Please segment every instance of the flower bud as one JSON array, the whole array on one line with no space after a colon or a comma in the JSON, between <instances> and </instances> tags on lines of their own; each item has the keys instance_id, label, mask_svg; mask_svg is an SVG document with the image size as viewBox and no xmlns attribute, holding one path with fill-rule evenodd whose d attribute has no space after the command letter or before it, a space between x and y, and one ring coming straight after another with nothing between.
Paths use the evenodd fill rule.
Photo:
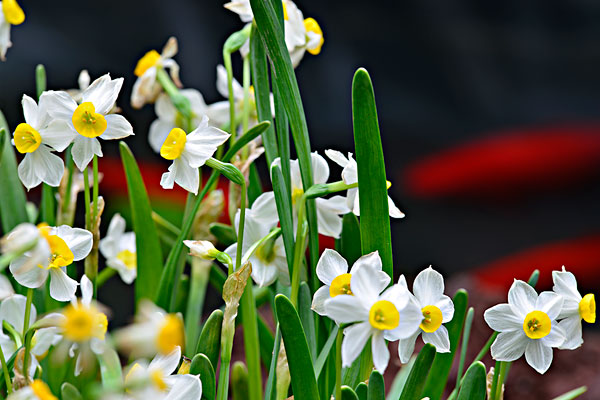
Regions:
<instances>
[{"instance_id":1,"label":"flower bud","mask_svg":"<svg viewBox=\"0 0 600 400\"><path fill-rule=\"evenodd\" d=\"M190 248L190 255L201 258L207 260L213 260L218 257L221 252L215 248L213 244L209 241L203 240L195 241L189 240L185 240L184 243L186 246Z\"/></svg>"}]
</instances>

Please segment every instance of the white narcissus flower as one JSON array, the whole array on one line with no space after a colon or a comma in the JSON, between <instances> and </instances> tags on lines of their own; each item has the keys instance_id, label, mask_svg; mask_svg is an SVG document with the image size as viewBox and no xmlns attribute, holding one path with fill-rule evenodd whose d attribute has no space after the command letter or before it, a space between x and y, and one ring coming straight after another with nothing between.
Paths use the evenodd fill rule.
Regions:
<instances>
[{"instance_id":1,"label":"white narcissus flower","mask_svg":"<svg viewBox=\"0 0 600 400\"><path fill-rule=\"evenodd\" d=\"M557 325L564 330L566 341L558 348L572 350L580 347L583 342L582 333L582 319L588 323L595 323L596 319L596 306L594 294L590 293L582 297L577 288L577 282L575 276L571 273L565 270L564 265L562 271L553 271L552 274L554 284L553 291L562 297L564 301L562 309L558 317L561 321Z\"/></svg>"},{"instance_id":2,"label":"white narcissus flower","mask_svg":"<svg viewBox=\"0 0 600 400\"><path fill-rule=\"evenodd\" d=\"M274 240L271 239L261 244L253 253L249 259L252 265L252 271L251 275L256 284L260 286L268 286L278 279L282 285L290 285L289 271L282 238L281 236ZM248 250L257 242L269 234L272 228L276 227L277 221L273 219L273 212L270 205L275 203L270 200L273 195L273 192L267 192L258 197L251 209L247 209L244 228L244 234L242 246L242 255L245 255ZM234 243L224 251L230 256L235 266L237 251L237 243ZM240 210L238 210L235 217L235 228L237 233L239 228Z\"/></svg>"},{"instance_id":3,"label":"white narcissus flower","mask_svg":"<svg viewBox=\"0 0 600 400\"><path fill-rule=\"evenodd\" d=\"M327 149L325 153L330 159L343 168L342 175L342 179L346 185L350 185L358 183L358 179L357 164L353 157L352 153L349 153L347 158L339 151ZM352 210L355 215L359 216L360 214L358 187L354 188L348 189L347 194L347 205ZM392 200L390 196L388 196L388 200L389 216L395 218L402 218L406 215L400 211ZM391 184L388 180L388 190Z\"/></svg>"},{"instance_id":4,"label":"white narcissus flower","mask_svg":"<svg viewBox=\"0 0 600 400\"><path fill-rule=\"evenodd\" d=\"M11 393L7 398L7 400L58 400L58 397L54 396L47 384L43 381L39 379L34 379L29 385L19 389Z\"/></svg>"},{"instance_id":5,"label":"white narcissus flower","mask_svg":"<svg viewBox=\"0 0 600 400\"><path fill-rule=\"evenodd\" d=\"M344 294L352 294L351 281L351 277L361 268L368 268L375 278L379 278L382 284L382 287L386 287L390 282L390 278L388 274L382 270L382 262L377 251L368 254L361 257L353 264L352 268L348 272L348 263L339 253L332 249L325 249L320 258L316 267L316 273L319 279L324 285L314 293L311 309L320 315L326 315L324 304L328 299Z\"/></svg>"},{"instance_id":6,"label":"white narcissus flower","mask_svg":"<svg viewBox=\"0 0 600 400\"><path fill-rule=\"evenodd\" d=\"M0 60L5 61L6 52L12 45L10 38L10 33L11 25L19 25L23 23L25 19L25 15L22 9L19 5L16 0L5 0L0 2Z\"/></svg>"},{"instance_id":7,"label":"white narcissus flower","mask_svg":"<svg viewBox=\"0 0 600 400\"><path fill-rule=\"evenodd\" d=\"M28 271L39 264L44 264L51 257L50 247L48 242L42 233L46 233L46 224L41 224L37 227L30 223L21 223L0 240L0 250L4 253L21 253L27 257L23 259L19 269L23 272ZM26 252L23 251L29 248Z\"/></svg>"},{"instance_id":8,"label":"white narcissus flower","mask_svg":"<svg viewBox=\"0 0 600 400\"><path fill-rule=\"evenodd\" d=\"M208 114L212 121L212 117L207 111L207 107L201 93L195 89L183 89L178 92L190 101L191 113L191 126L187 126L186 118L177 110L169 96L162 92L158 97L155 103L155 112L158 118L152 122L149 131L148 138L150 145L155 152L159 153L162 145L173 128L180 128L187 131L196 128L201 122L203 116Z\"/></svg>"},{"instance_id":9,"label":"white narcissus flower","mask_svg":"<svg viewBox=\"0 0 600 400\"><path fill-rule=\"evenodd\" d=\"M106 236L99 241L99 250L106 259L107 266L118 271L121 278L125 283L129 284L133 282L137 275L137 265L136 238L134 232L125 232L126 222L120 214L115 214L110 222Z\"/></svg>"},{"instance_id":10,"label":"white narcissus flower","mask_svg":"<svg viewBox=\"0 0 600 400\"><path fill-rule=\"evenodd\" d=\"M139 306L137 315L133 324L121 329L116 333L115 338L118 346L130 354L133 358L153 356L158 353L166 355L172 352L177 346L183 347L185 342L184 335L184 327L182 319L179 314L169 314L148 300L142 300Z\"/></svg>"},{"instance_id":11,"label":"white narcissus flower","mask_svg":"<svg viewBox=\"0 0 600 400\"><path fill-rule=\"evenodd\" d=\"M125 386L128 387L127 392L135 399L187 400L188 399L200 399L202 395L202 386L199 377L191 374L173 374L177 370L181 357L181 348L177 345L171 352L165 355L159 354L149 364L144 360L137 361L129 368L124 380Z\"/></svg>"},{"instance_id":12,"label":"white narcissus flower","mask_svg":"<svg viewBox=\"0 0 600 400\"><path fill-rule=\"evenodd\" d=\"M167 172L162 175L160 184L165 189L172 189L175 183L190 192L197 194L199 186L199 173L198 168L202 166L214 154L218 147L228 140L229 134L217 128L208 125L208 118L205 116L196 129L186 135L185 131L179 128L173 128L160 148L160 154L163 158L174 161Z\"/></svg>"},{"instance_id":13,"label":"white narcissus flower","mask_svg":"<svg viewBox=\"0 0 600 400\"><path fill-rule=\"evenodd\" d=\"M102 149L98 137L105 140L120 139L134 134L132 126L122 115L109 113L115 104L123 83L123 78L111 79L109 74L105 74L96 80L81 93L83 103L79 104L65 91L47 91L42 94L40 102L45 102L48 112L53 119L65 121L67 128L62 133L64 140L69 139L73 141L72 153L73 159L79 170L83 171L95 155L102 157Z\"/></svg>"},{"instance_id":14,"label":"white narcissus flower","mask_svg":"<svg viewBox=\"0 0 600 400\"><path fill-rule=\"evenodd\" d=\"M386 342L404 339L412 335L419 329L419 325L423 319L421 311L409 298L406 288L396 285L389 288L380 294L385 287L384 282L368 268L361 268L352 275L351 280L352 295L343 294L335 296L324 303L326 315L338 323L355 323L344 329L344 338L342 344L342 366L347 367L358 357L367 342L371 338L373 362L377 370L384 374L390 357Z\"/></svg>"},{"instance_id":15,"label":"white narcissus flower","mask_svg":"<svg viewBox=\"0 0 600 400\"><path fill-rule=\"evenodd\" d=\"M157 80L157 72L158 68L162 68L169 69L171 78L178 87L182 86L179 77L179 66L172 58L178 53L178 44L175 37L170 37L160 54L155 50L148 51L138 62L133 73L138 77L134 84L131 97L131 104L133 108L141 108L144 104L154 102L163 89Z\"/></svg>"},{"instance_id":16,"label":"white narcissus flower","mask_svg":"<svg viewBox=\"0 0 600 400\"><path fill-rule=\"evenodd\" d=\"M450 352L450 344L449 335L446 327L442 324L451 321L454 315L454 305L451 298L444 294L444 281L441 274L429 267L418 274L414 282L413 287L414 295L410 295L411 300L418 306L422 313L422 321L420 325L420 329L413 335L405 339L400 340L398 348L399 356L402 363L407 363L414 351L416 338L421 334L424 342L429 343L435 346L437 352L444 353ZM408 289L405 277L401 274L398 284Z\"/></svg>"},{"instance_id":17,"label":"white narcissus flower","mask_svg":"<svg viewBox=\"0 0 600 400\"><path fill-rule=\"evenodd\" d=\"M57 120L51 122L47 111L46 102L41 99L39 105L29 96L23 94L22 103L25 122L18 125L13 134L13 142L18 152L25 155L18 167L18 174L21 181L28 190L37 186L42 182L55 187L59 186L64 170L64 165L61 158L51 152L52 150L63 151L71 142L73 138L63 133L69 129L65 122Z\"/></svg>"},{"instance_id":18,"label":"white narcissus flower","mask_svg":"<svg viewBox=\"0 0 600 400\"><path fill-rule=\"evenodd\" d=\"M85 258L91 250L93 242L93 237L90 231L63 225L58 227L42 226L39 230L41 237L39 241L45 240L50 249L48 258L37 261L37 266L31 266L32 257L38 257L28 251L10 263L10 270L17 283L29 288L37 288L42 286L50 275L50 296L59 301L69 301L74 296L78 283L66 274L66 267L75 261L79 261Z\"/></svg>"},{"instance_id":19,"label":"white narcissus flower","mask_svg":"<svg viewBox=\"0 0 600 400\"><path fill-rule=\"evenodd\" d=\"M315 198L318 224L318 233L329 237L339 238L342 230L342 216L350 211L346 204L346 199L342 196L336 195L327 199L321 198ZM298 160L290 160L290 167L291 192L292 203L294 210L294 227L297 223L297 201L304 193L300 168ZM329 177L329 167L325 159L315 151L311 155L311 161L314 184L326 184ZM276 158L272 163L276 165L281 166L280 158Z\"/></svg>"},{"instance_id":20,"label":"white narcissus flower","mask_svg":"<svg viewBox=\"0 0 600 400\"><path fill-rule=\"evenodd\" d=\"M539 296L532 287L523 281L515 280L508 293L508 303L496 305L485 311L484 318L488 326L499 333L491 348L491 356L498 361L513 361L519 358L524 354L528 364L541 374L545 373L551 365L553 354L552 348L561 346L565 340L565 333L556 321L562 309L564 300L560 295L550 291L542 292Z\"/></svg>"}]
</instances>

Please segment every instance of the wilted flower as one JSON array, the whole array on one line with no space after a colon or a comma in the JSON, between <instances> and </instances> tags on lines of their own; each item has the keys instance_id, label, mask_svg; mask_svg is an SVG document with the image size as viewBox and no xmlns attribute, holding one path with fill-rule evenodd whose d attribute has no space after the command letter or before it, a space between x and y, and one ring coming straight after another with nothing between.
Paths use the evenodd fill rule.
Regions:
<instances>
[{"instance_id":1,"label":"wilted flower","mask_svg":"<svg viewBox=\"0 0 600 400\"><path fill-rule=\"evenodd\" d=\"M5 61L7 49L13 45L10 39L10 31L11 25L19 25L23 23L25 19L25 15L22 9L19 5L16 0L5 0L0 3L0 60Z\"/></svg>"},{"instance_id":2,"label":"wilted flower","mask_svg":"<svg viewBox=\"0 0 600 400\"><path fill-rule=\"evenodd\" d=\"M134 232L125 232L125 221L120 214L115 214L110 222L106 236L99 242L99 250L106 259L107 266L118 271L121 278L125 283L129 284L133 282L137 275L137 265L136 238Z\"/></svg>"}]
</instances>

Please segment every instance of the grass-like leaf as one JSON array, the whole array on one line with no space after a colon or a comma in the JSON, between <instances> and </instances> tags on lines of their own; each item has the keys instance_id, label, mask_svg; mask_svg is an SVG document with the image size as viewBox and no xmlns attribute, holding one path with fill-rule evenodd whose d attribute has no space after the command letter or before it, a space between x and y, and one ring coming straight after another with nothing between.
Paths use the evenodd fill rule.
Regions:
<instances>
[{"instance_id":1,"label":"grass-like leaf","mask_svg":"<svg viewBox=\"0 0 600 400\"><path fill-rule=\"evenodd\" d=\"M75 386L67 382L64 382L61 386L61 398L64 400L83 400L83 397Z\"/></svg>"},{"instance_id":2,"label":"grass-like leaf","mask_svg":"<svg viewBox=\"0 0 600 400\"><path fill-rule=\"evenodd\" d=\"M361 382L355 387L355 392L359 400L368 400L368 392L369 390L367 385L365 382Z\"/></svg>"},{"instance_id":3,"label":"grass-like leaf","mask_svg":"<svg viewBox=\"0 0 600 400\"><path fill-rule=\"evenodd\" d=\"M299 290L299 294L298 311L301 322L305 332L311 355L313 362L316 360L317 354L317 347L315 331L314 316L315 315L311 308L312 298L309 287L305 282L301 282Z\"/></svg>"},{"instance_id":4,"label":"grass-like leaf","mask_svg":"<svg viewBox=\"0 0 600 400\"><path fill-rule=\"evenodd\" d=\"M218 309L213 311L205 323L201 332L196 349L196 353L201 353L207 356L213 366L218 364L221 342L221 334L223 318L223 311Z\"/></svg>"},{"instance_id":5,"label":"grass-like leaf","mask_svg":"<svg viewBox=\"0 0 600 400\"><path fill-rule=\"evenodd\" d=\"M422 394L426 379L428 375L435 356L436 350L434 346L430 344L425 344L417 357L405 384L402 392L398 400L419 400L424 397Z\"/></svg>"},{"instance_id":6,"label":"grass-like leaf","mask_svg":"<svg viewBox=\"0 0 600 400\"><path fill-rule=\"evenodd\" d=\"M474 363L467 369L457 400L484 400L486 397L486 370L484 364L478 361Z\"/></svg>"},{"instance_id":7,"label":"grass-like leaf","mask_svg":"<svg viewBox=\"0 0 600 400\"><path fill-rule=\"evenodd\" d=\"M271 177L276 205L282 231L282 238L284 245L290 278L293 274L294 237L294 230L292 216L292 212L290 196L290 191L286 184L281 170L277 165L271 166Z\"/></svg>"},{"instance_id":8,"label":"grass-like leaf","mask_svg":"<svg viewBox=\"0 0 600 400\"><path fill-rule=\"evenodd\" d=\"M347 261L349 265L353 265L356 260L362 256L361 241L360 227L358 219L353 213L349 213L343 216L343 226L340 241L340 253Z\"/></svg>"},{"instance_id":9,"label":"grass-like leaf","mask_svg":"<svg viewBox=\"0 0 600 400\"><path fill-rule=\"evenodd\" d=\"M341 399L344 400L359 400L358 396L352 388L348 386L342 386L341 389Z\"/></svg>"},{"instance_id":10,"label":"grass-like leaf","mask_svg":"<svg viewBox=\"0 0 600 400\"><path fill-rule=\"evenodd\" d=\"M244 400L248 399L249 387L248 374L248 370L243 362L239 361L234 363L232 370L231 384L232 392L232 400Z\"/></svg>"},{"instance_id":11,"label":"grass-like leaf","mask_svg":"<svg viewBox=\"0 0 600 400\"><path fill-rule=\"evenodd\" d=\"M576 389L570 391L564 394L553 399L554 400L571 400L576 398L580 396L587 391L587 386L583 386Z\"/></svg>"},{"instance_id":12,"label":"grass-like leaf","mask_svg":"<svg viewBox=\"0 0 600 400\"><path fill-rule=\"evenodd\" d=\"M199 353L193 357L190 367L190 374L199 376L202 383L202 399L211 400L215 398L216 391L215 378L215 370L209 358L205 354Z\"/></svg>"},{"instance_id":13,"label":"grass-like leaf","mask_svg":"<svg viewBox=\"0 0 600 400\"><path fill-rule=\"evenodd\" d=\"M370 376L368 386L368 400L385 400L385 388L384 379L382 375L377 370L373 370Z\"/></svg>"},{"instance_id":14,"label":"grass-like leaf","mask_svg":"<svg viewBox=\"0 0 600 400\"><path fill-rule=\"evenodd\" d=\"M122 370L119 357L115 350L107 347L102 354L97 356L100 367L101 378L103 387L108 390L117 390L121 388L123 384Z\"/></svg>"}]
</instances>

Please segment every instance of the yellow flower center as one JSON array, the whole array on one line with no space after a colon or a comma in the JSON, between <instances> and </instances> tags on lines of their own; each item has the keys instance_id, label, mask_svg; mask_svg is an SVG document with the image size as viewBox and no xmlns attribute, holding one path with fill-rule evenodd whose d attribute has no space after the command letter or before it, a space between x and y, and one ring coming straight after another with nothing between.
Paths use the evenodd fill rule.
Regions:
<instances>
[{"instance_id":1,"label":"yellow flower center","mask_svg":"<svg viewBox=\"0 0 600 400\"><path fill-rule=\"evenodd\" d=\"M338 295L353 295L350 284L351 282L351 273L346 273L337 276L331 283L329 291L331 297L335 297Z\"/></svg>"},{"instance_id":2,"label":"yellow flower center","mask_svg":"<svg viewBox=\"0 0 600 400\"><path fill-rule=\"evenodd\" d=\"M126 249L119 252L116 257L119 260L125 265L127 269L133 270L137 268L137 260L136 253L132 252Z\"/></svg>"},{"instance_id":3,"label":"yellow flower center","mask_svg":"<svg viewBox=\"0 0 600 400\"><path fill-rule=\"evenodd\" d=\"M277 247L275 244L275 239L271 239L266 241L259 245L255 252L256 257L265 264L271 264L274 260L276 256Z\"/></svg>"},{"instance_id":4,"label":"yellow flower center","mask_svg":"<svg viewBox=\"0 0 600 400\"><path fill-rule=\"evenodd\" d=\"M595 323L596 317L596 306L594 294L590 293L585 295L582 299L579 304L579 313L582 319L589 323Z\"/></svg>"},{"instance_id":5,"label":"yellow flower center","mask_svg":"<svg viewBox=\"0 0 600 400\"><path fill-rule=\"evenodd\" d=\"M550 333L551 329L551 321L548 315L541 311L533 311L528 313L523 323L523 329L527 336L532 339L540 339L546 336Z\"/></svg>"},{"instance_id":6,"label":"yellow flower center","mask_svg":"<svg viewBox=\"0 0 600 400\"><path fill-rule=\"evenodd\" d=\"M134 375L138 370L142 368L139 363L136 362L129 370L124 379L124 382L126 386L131 385L133 380ZM127 393L128 392L130 390L126 389Z\"/></svg>"},{"instance_id":7,"label":"yellow flower center","mask_svg":"<svg viewBox=\"0 0 600 400\"><path fill-rule=\"evenodd\" d=\"M63 324L63 333L66 338L72 341L77 342L87 341L95 337L103 341L107 330L107 319L106 315L98 311L92 306L88 307L81 304L75 305L69 304L65 309L63 313L65 320Z\"/></svg>"},{"instance_id":8,"label":"yellow flower center","mask_svg":"<svg viewBox=\"0 0 600 400\"><path fill-rule=\"evenodd\" d=\"M185 147L187 140L187 136L185 131L179 128L173 128L170 132L162 146L160 150L160 155L164 158L168 160L174 160L180 157Z\"/></svg>"},{"instance_id":9,"label":"yellow flower center","mask_svg":"<svg viewBox=\"0 0 600 400\"><path fill-rule=\"evenodd\" d=\"M47 233L42 233L42 235L47 241L49 245L51 256L50 254L48 269L53 268L58 268L67 266L71 264L74 260L74 256L72 252L66 243L63 239L56 235L48 235L46 229L41 229L40 232L44 231ZM43 265L37 265L41 268L45 268Z\"/></svg>"},{"instance_id":10,"label":"yellow flower center","mask_svg":"<svg viewBox=\"0 0 600 400\"><path fill-rule=\"evenodd\" d=\"M293 188L292 193L292 204L295 205L297 201L304 193L303 189L301 188Z\"/></svg>"},{"instance_id":11,"label":"yellow flower center","mask_svg":"<svg viewBox=\"0 0 600 400\"><path fill-rule=\"evenodd\" d=\"M58 398L53 395L46 383L39 379L35 379L30 385L31 389L36 397L40 400L58 400Z\"/></svg>"},{"instance_id":12,"label":"yellow flower center","mask_svg":"<svg viewBox=\"0 0 600 400\"><path fill-rule=\"evenodd\" d=\"M13 25L18 25L24 22L25 18L25 15L22 9L19 5L16 0L3 0L2 3L2 9L4 16L5 20L9 23Z\"/></svg>"},{"instance_id":13,"label":"yellow flower center","mask_svg":"<svg viewBox=\"0 0 600 400\"><path fill-rule=\"evenodd\" d=\"M440 327L442 323L443 317L441 310L437 307L433 305L429 305L422 308L423 319L420 325L421 329L426 332L434 332Z\"/></svg>"},{"instance_id":14,"label":"yellow flower center","mask_svg":"<svg viewBox=\"0 0 600 400\"><path fill-rule=\"evenodd\" d=\"M165 316L165 317L160 327L156 340L156 345L160 354L168 354L177 346L183 347L184 341L184 331L183 324L180 318L172 313Z\"/></svg>"},{"instance_id":15,"label":"yellow flower center","mask_svg":"<svg viewBox=\"0 0 600 400\"><path fill-rule=\"evenodd\" d=\"M399 324L400 316L398 311L393 303L387 300L379 300L371 308L369 314L369 323L375 328L381 330L390 330L396 328Z\"/></svg>"},{"instance_id":16,"label":"yellow flower center","mask_svg":"<svg viewBox=\"0 0 600 400\"><path fill-rule=\"evenodd\" d=\"M283 12L284 20L289 20L289 16L287 12L287 8L285 2L286 1L282 1Z\"/></svg>"},{"instance_id":17,"label":"yellow flower center","mask_svg":"<svg viewBox=\"0 0 600 400\"><path fill-rule=\"evenodd\" d=\"M33 152L38 149L42 141L39 132L30 125L26 123L20 123L17 127L14 133L14 142L17 149L20 153L29 153Z\"/></svg>"},{"instance_id":18,"label":"yellow flower center","mask_svg":"<svg viewBox=\"0 0 600 400\"><path fill-rule=\"evenodd\" d=\"M155 50L149 51L138 61L134 71L134 74L139 77L143 75L148 69L156 65L156 64L160 59L160 54Z\"/></svg>"},{"instance_id":19,"label":"yellow flower center","mask_svg":"<svg viewBox=\"0 0 600 400\"><path fill-rule=\"evenodd\" d=\"M92 138L100 136L107 128L107 121L103 115L95 112L95 106L90 102L84 102L76 108L72 116L72 122L77 132L85 137Z\"/></svg>"},{"instance_id":20,"label":"yellow flower center","mask_svg":"<svg viewBox=\"0 0 600 400\"><path fill-rule=\"evenodd\" d=\"M386 189L390 190L389 189L392 185L392 183L390 181L386 180Z\"/></svg>"},{"instance_id":21,"label":"yellow flower center","mask_svg":"<svg viewBox=\"0 0 600 400\"><path fill-rule=\"evenodd\" d=\"M150 378L154 386L160 391L166 391L168 387L164 379L164 375L161 370L158 369L154 370L150 373Z\"/></svg>"},{"instance_id":22,"label":"yellow flower center","mask_svg":"<svg viewBox=\"0 0 600 400\"><path fill-rule=\"evenodd\" d=\"M307 48L308 52L314 55L318 55L320 53L322 46L324 42L323 33L318 23L312 18L306 18L304 21L304 25L306 32L312 32L319 36L319 41L317 45L311 48Z\"/></svg>"}]
</instances>

